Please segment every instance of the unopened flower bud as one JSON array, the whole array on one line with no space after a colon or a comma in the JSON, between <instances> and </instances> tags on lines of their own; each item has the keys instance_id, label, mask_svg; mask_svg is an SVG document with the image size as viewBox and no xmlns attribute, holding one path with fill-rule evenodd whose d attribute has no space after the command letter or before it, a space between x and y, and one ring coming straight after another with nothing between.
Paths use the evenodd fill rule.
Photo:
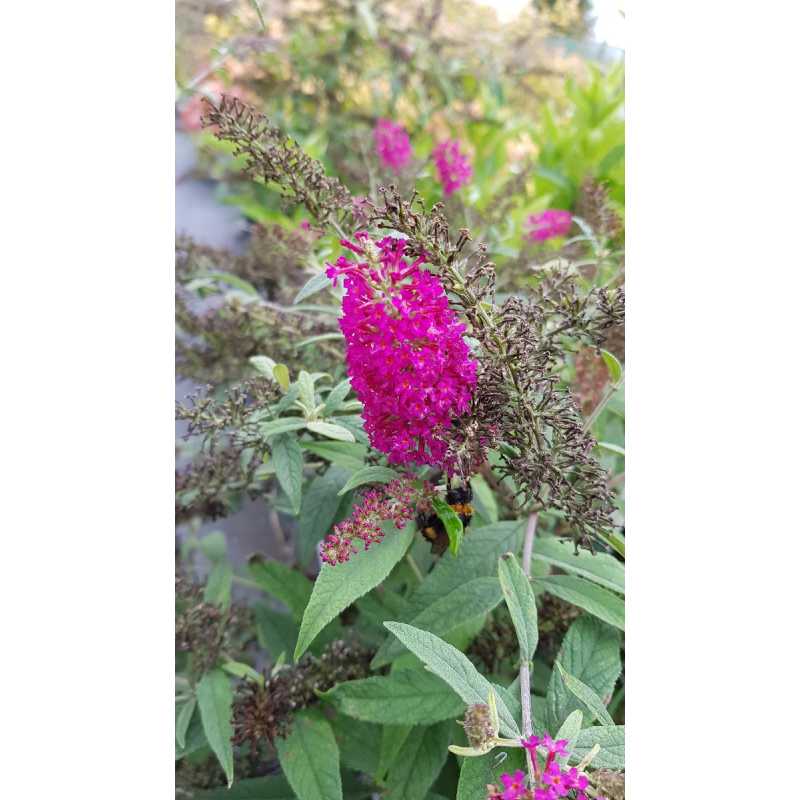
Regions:
<instances>
[{"instance_id":1,"label":"unopened flower bud","mask_svg":"<svg viewBox=\"0 0 800 800\"><path fill-rule=\"evenodd\" d=\"M497 732L493 727L489 706L483 703L476 703L467 708L465 714L464 729L471 747L478 749L497 737Z\"/></svg>"}]
</instances>

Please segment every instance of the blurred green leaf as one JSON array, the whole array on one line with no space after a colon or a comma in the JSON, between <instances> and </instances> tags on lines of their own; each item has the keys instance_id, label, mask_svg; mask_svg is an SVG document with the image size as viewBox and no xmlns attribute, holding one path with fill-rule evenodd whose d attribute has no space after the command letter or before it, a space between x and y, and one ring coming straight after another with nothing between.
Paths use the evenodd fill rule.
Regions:
<instances>
[{"instance_id":1,"label":"blurred green leaf","mask_svg":"<svg viewBox=\"0 0 800 800\"><path fill-rule=\"evenodd\" d=\"M442 522L448 535L450 544L450 550L455 557L463 537L464 531L463 525L459 517L447 503L438 496L434 495L431 500L436 515Z\"/></svg>"},{"instance_id":2,"label":"blurred green leaf","mask_svg":"<svg viewBox=\"0 0 800 800\"><path fill-rule=\"evenodd\" d=\"M348 481L338 493L341 495L358 486L366 484L376 484L383 485L401 477L395 470L389 468L377 466L371 466L360 470L350 477Z\"/></svg>"},{"instance_id":3,"label":"blurred green leaf","mask_svg":"<svg viewBox=\"0 0 800 800\"><path fill-rule=\"evenodd\" d=\"M295 515L299 513L302 501L303 457L301 449L295 438L287 433L283 433L275 436L272 443L272 460L278 481L289 498Z\"/></svg>"},{"instance_id":4,"label":"blurred green leaf","mask_svg":"<svg viewBox=\"0 0 800 800\"><path fill-rule=\"evenodd\" d=\"M233 782L233 752L231 742L233 731L230 721L233 696L230 680L221 669L217 668L205 674L201 679L197 687L197 699L203 726L209 744L217 757L229 783Z\"/></svg>"}]
</instances>

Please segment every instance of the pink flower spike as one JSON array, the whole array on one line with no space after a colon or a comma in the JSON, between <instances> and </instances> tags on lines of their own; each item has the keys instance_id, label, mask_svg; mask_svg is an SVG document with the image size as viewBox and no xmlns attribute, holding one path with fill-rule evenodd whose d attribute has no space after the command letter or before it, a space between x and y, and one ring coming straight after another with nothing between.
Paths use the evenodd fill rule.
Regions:
<instances>
[{"instance_id":1,"label":"pink flower spike","mask_svg":"<svg viewBox=\"0 0 800 800\"><path fill-rule=\"evenodd\" d=\"M561 772L559 765L554 762L549 767L542 775L542 780L551 786L554 791L560 796L566 796L569 791L569 786L565 783L566 774Z\"/></svg>"},{"instance_id":2,"label":"pink flower spike","mask_svg":"<svg viewBox=\"0 0 800 800\"><path fill-rule=\"evenodd\" d=\"M397 172L411 159L411 149L409 139L402 126L381 118L377 123L373 131L377 154L381 157L382 167Z\"/></svg>"},{"instance_id":3,"label":"pink flower spike","mask_svg":"<svg viewBox=\"0 0 800 800\"><path fill-rule=\"evenodd\" d=\"M513 777L506 773L501 776L501 781L506 789L500 796L502 800L517 800L525 790L524 785L525 774L520 770L516 770Z\"/></svg>"},{"instance_id":4,"label":"pink flower spike","mask_svg":"<svg viewBox=\"0 0 800 800\"><path fill-rule=\"evenodd\" d=\"M573 217L569 211L558 209L550 209L529 216L527 236L531 242L543 242L556 237L566 235L572 224Z\"/></svg>"},{"instance_id":5,"label":"pink flower spike","mask_svg":"<svg viewBox=\"0 0 800 800\"><path fill-rule=\"evenodd\" d=\"M449 140L436 146L432 152L432 156L438 175L439 181L443 184L444 196L449 196L468 182L473 177L474 172L465 155L459 152L459 142L455 140Z\"/></svg>"}]
</instances>

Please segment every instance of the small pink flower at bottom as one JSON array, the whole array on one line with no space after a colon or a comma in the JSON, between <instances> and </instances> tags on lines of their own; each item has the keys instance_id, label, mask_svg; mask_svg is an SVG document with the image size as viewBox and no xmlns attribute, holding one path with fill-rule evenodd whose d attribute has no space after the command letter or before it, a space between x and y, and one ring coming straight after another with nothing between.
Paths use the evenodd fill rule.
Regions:
<instances>
[{"instance_id":1,"label":"small pink flower at bottom","mask_svg":"<svg viewBox=\"0 0 800 800\"><path fill-rule=\"evenodd\" d=\"M501 776L501 781L506 789L500 796L501 800L516 800L526 791L524 785L525 773L520 770L516 770L513 777L506 773Z\"/></svg>"},{"instance_id":2,"label":"small pink flower at bottom","mask_svg":"<svg viewBox=\"0 0 800 800\"><path fill-rule=\"evenodd\" d=\"M554 762L549 767L542 775L542 780L550 786L560 796L566 796L569 792L569 787L565 781L566 774L562 774L561 770L558 764Z\"/></svg>"},{"instance_id":3,"label":"small pink flower at bottom","mask_svg":"<svg viewBox=\"0 0 800 800\"><path fill-rule=\"evenodd\" d=\"M556 755L568 756L568 752L565 748L568 743L568 739L560 740L554 742L552 738L546 732L541 743L553 754Z\"/></svg>"},{"instance_id":4,"label":"small pink flower at bottom","mask_svg":"<svg viewBox=\"0 0 800 800\"><path fill-rule=\"evenodd\" d=\"M559 796L552 787L545 789L534 789L534 800L558 800Z\"/></svg>"},{"instance_id":5,"label":"small pink flower at bottom","mask_svg":"<svg viewBox=\"0 0 800 800\"><path fill-rule=\"evenodd\" d=\"M534 753L537 747L543 744L542 740L539 736L532 734L527 741L522 737L522 746L530 750Z\"/></svg>"},{"instance_id":6,"label":"small pink flower at bottom","mask_svg":"<svg viewBox=\"0 0 800 800\"><path fill-rule=\"evenodd\" d=\"M563 777L564 782L570 789L583 790L587 788L589 784L588 779L584 774L579 776L577 768L573 767Z\"/></svg>"}]
</instances>

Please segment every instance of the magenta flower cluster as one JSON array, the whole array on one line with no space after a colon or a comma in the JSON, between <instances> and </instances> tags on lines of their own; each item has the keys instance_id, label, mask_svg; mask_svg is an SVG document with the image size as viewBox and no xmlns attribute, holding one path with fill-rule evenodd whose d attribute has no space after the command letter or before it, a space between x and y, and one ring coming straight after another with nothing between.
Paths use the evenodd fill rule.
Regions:
<instances>
[{"instance_id":1,"label":"magenta flower cluster","mask_svg":"<svg viewBox=\"0 0 800 800\"><path fill-rule=\"evenodd\" d=\"M353 513L351 517L335 527L332 534L321 545L320 554L322 561L333 566L349 560L350 555L359 552L353 543L354 538L363 540L365 552L371 544L379 543L384 535L380 522L392 519L397 527L401 531L417 512L425 514L433 513L431 498L435 492L434 486L425 480L419 490L413 484L413 475L401 480L394 480L384 487L368 492L362 505L353 507Z\"/></svg>"},{"instance_id":2,"label":"magenta flower cluster","mask_svg":"<svg viewBox=\"0 0 800 800\"><path fill-rule=\"evenodd\" d=\"M376 243L366 234L357 234L360 245L342 239L342 245L355 252L363 260L353 263L342 256L326 270L329 277L344 276L346 289L340 326L347 344L348 373L353 388L364 407L365 429L373 446L387 454L391 463L429 465L453 472L452 465L447 463L447 432L453 421L468 409L478 366L463 338L464 326L449 307L446 295L437 277L421 268L424 255L411 263L404 259L405 240L387 237Z\"/></svg>"},{"instance_id":3,"label":"magenta flower cluster","mask_svg":"<svg viewBox=\"0 0 800 800\"><path fill-rule=\"evenodd\" d=\"M572 223L573 217L569 211L558 209L549 209L543 212L529 216L527 235L531 242L544 242L551 238L566 235Z\"/></svg>"},{"instance_id":4,"label":"magenta flower cluster","mask_svg":"<svg viewBox=\"0 0 800 800\"><path fill-rule=\"evenodd\" d=\"M459 142L455 140L449 140L436 146L432 152L432 156L438 175L438 179L443 184L444 195L448 196L466 184L473 176L473 170L464 154L459 152Z\"/></svg>"},{"instance_id":5,"label":"magenta flower cluster","mask_svg":"<svg viewBox=\"0 0 800 800\"><path fill-rule=\"evenodd\" d=\"M557 755L568 756L567 746L568 739L555 741L546 733L541 737L532 734L528 739L522 739L522 745L531 752L531 758L534 770L535 786L530 788L525 787L525 773L517 769L513 776L508 773L501 775L502 788L493 784L487 785L488 792L487 800L556 800L563 798L578 800L588 800L584 792L589 785L588 778L574 767L567 770L561 768L555 760ZM544 764L540 764L537 747L546 748L548 752ZM605 800L602 796L595 800Z\"/></svg>"},{"instance_id":6,"label":"magenta flower cluster","mask_svg":"<svg viewBox=\"0 0 800 800\"><path fill-rule=\"evenodd\" d=\"M412 153L409 138L401 125L395 124L388 120L380 119L373 130L373 134L377 154L381 157L382 167L394 171L398 171L409 162Z\"/></svg>"}]
</instances>

